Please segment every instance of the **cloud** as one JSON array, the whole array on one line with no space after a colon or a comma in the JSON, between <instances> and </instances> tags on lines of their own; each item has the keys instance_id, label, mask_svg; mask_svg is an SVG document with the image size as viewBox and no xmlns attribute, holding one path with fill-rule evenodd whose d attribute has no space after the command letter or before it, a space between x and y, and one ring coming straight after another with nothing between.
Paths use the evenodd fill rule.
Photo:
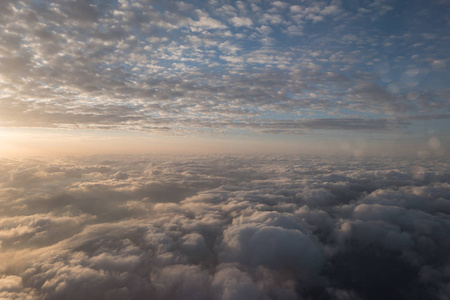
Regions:
<instances>
[{"instance_id":1,"label":"cloud","mask_svg":"<svg viewBox=\"0 0 450 300\"><path fill-rule=\"evenodd\" d=\"M224 267L216 273L213 282L213 287L216 291L217 299L231 300L232 299L258 299L260 295L259 294L258 288L255 283L246 273L241 271L235 267Z\"/></svg>"},{"instance_id":2,"label":"cloud","mask_svg":"<svg viewBox=\"0 0 450 300\"><path fill-rule=\"evenodd\" d=\"M318 297L338 299L377 299L381 297L405 299L415 295L441 297L449 294L445 279L448 270L450 193L448 163L442 160L417 160L413 162L383 158L266 156L170 157L166 156L142 157L91 158L53 161L33 160L3 160L0 165L2 170L0 234L2 242L0 250L0 296L5 299L57 299L63 297L71 299L128 298L175 299L291 299Z\"/></svg>"},{"instance_id":3,"label":"cloud","mask_svg":"<svg viewBox=\"0 0 450 300\"><path fill-rule=\"evenodd\" d=\"M252 20L250 18L246 17L233 17L231 20L232 24L236 27L251 27L253 24Z\"/></svg>"},{"instance_id":4,"label":"cloud","mask_svg":"<svg viewBox=\"0 0 450 300\"><path fill-rule=\"evenodd\" d=\"M226 28L226 26L224 25L219 21L212 18L208 16L208 14L199 10L197 10L197 12L199 16L199 20L193 23L192 27L197 27L201 28L212 29Z\"/></svg>"},{"instance_id":5,"label":"cloud","mask_svg":"<svg viewBox=\"0 0 450 300\"><path fill-rule=\"evenodd\" d=\"M150 5L140 1L126 2L85 1L78 3L56 1L52 3L21 3L14 1L4 5L0 43L1 89L1 127L25 127L111 129L186 134L212 130L223 132L251 129L235 125L253 123L256 117L266 130L253 131L260 133L282 133L286 131L271 128L269 115L281 119L293 118L295 123L305 121L305 113L317 120L330 111L341 114L349 122L348 126L337 126L340 130L351 131L358 127L351 124L356 113L381 120L391 116L420 118L424 114L438 114L447 109L447 91L440 89L433 91L421 84L433 81L430 76L437 72L445 76L446 54L432 50L446 48L442 39L433 38L433 47L411 52L425 38L441 36L436 28L425 28L417 35L407 30L396 35L386 35L382 31L376 38L354 12L367 9L366 16L388 18L392 7L383 1L346 7L337 1L292 3L288 2L216 4L204 6L181 2L173 3L154 2ZM391 43L397 45L400 52L395 58L380 58L376 48ZM321 27L321 21L328 21L333 31ZM379 73L380 61L390 67ZM414 64L403 60L415 57ZM235 124L232 130L222 124ZM291 40L289 47L284 47L286 40ZM291 37L302 36L301 42Z\"/></svg>"}]
</instances>

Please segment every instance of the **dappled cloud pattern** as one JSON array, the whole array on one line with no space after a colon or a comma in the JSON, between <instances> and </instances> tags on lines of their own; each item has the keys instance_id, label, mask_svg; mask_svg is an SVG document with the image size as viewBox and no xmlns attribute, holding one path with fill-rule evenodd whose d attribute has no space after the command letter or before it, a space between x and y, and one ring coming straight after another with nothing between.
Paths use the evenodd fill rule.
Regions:
<instances>
[{"instance_id":1,"label":"dappled cloud pattern","mask_svg":"<svg viewBox=\"0 0 450 300\"><path fill-rule=\"evenodd\" d=\"M187 156L175 158L166 156L68 159L56 161L3 159L1 163L0 208L0 299L341 299L447 299L450 295L450 217L450 177L448 161L435 159L407 161L380 158L264 156ZM235 19L235 23L245 25L247 21Z\"/></svg>"},{"instance_id":2,"label":"dappled cloud pattern","mask_svg":"<svg viewBox=\"0 0 450 300\"><path fill-rule=\"evenodd\" d=\"M403 6L392 0L362 1L227 1L153 1L137 0L21 1L14 0L0 2L0 127L114 129L175 134L187 134L207 132L250 132L278 134L303 134L312 130L338 130L364 132L387 132L398 131L419 121L438 119L446 121L450 118L448 99L450 94L447 83L449 76L448 1L440 0L426 1L414 0Z\"/></svg>"}]
</instances>

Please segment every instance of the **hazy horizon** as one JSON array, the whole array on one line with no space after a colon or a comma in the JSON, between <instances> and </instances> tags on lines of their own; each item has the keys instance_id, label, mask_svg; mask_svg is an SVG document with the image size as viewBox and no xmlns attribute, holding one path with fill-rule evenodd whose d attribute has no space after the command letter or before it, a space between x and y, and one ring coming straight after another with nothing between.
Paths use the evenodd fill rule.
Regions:
<instances>
[{"instance_id":1,"label":"hazy horizon","mask_svg":"<svg viewBox=\"0 0 450 300\"><path fill-rule=\"evenodd\" d=\"M370 156L414 158L449 158L450 153L446 144L447 136L432 135L413 141L409 141L401 136L383 139L357 135L344 138L342 134L332 136L324 135L309 134L302 138L296 138L281 136L251 136L233 137L216 135L216 136L153 136L137 132L117 131L100 131L88 130L80 131L35 129L3 129L0 133L0 142L4 146L0 150L0 156L5 158L36 157L58 157L103 155L108 156L112 155L161 154L183 155L194 154L261 154L320 155L330 156L331 155Z\"/></svg>"}]
</instances>

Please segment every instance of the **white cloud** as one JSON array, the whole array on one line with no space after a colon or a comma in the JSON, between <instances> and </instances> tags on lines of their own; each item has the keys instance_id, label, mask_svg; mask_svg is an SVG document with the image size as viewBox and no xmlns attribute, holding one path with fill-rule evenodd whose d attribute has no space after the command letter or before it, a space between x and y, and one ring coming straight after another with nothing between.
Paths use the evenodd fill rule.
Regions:
<instances>
[{"instance_id":1,"label":"white cloud","mask_svg":"<svg viewBox=\"0 0 450 300\"><path fill-rule=\"evenodd\" d=\"M250 18L246 17L234 17L229 21L236 27L251 27L253 24L252 20Z\"/></svg>"},{"instance_id":2,"label":"white cloud","mask_svg":"<svg viewBox=\"0 0 450 300\"><path fill-rule=\"evenodd\" d=\"M167 134L188 134L208 131L227 132L237 129L238 125L254 123L252 111L266 111L259 115L260 132L282 133L266 116L286 119L288 112L298 116L290 126L300 121L306 110L314 117L330 112L352 118L355 112L378 114L375 118L400 117L404 114L438 113L448 108L445 91L429 91L421 87L435 71L444 74L448 61L446 54L432 49L446 49L437 29L429 28L417 34L406 30L396 35L381 33L376 39L360 21L355 9L364 10L367 18L384 17L376 10L390 11L387 1L379 1L349 10L338 1L289 3L283 0L269 3L240 1L232 5L213 2L208 6L178 2L162 7L158 1L150 5L141 1L84 3L76 5L61 0L37 5L13 2L3 7L0 44L0 87L2 92L0 106L0 126L53 128L112 129L157 132ZM388 62L391 67L381 74L377 68L363 75L358 70L381 64L377 45L402 45L406 57L421 58L428 66L408 65L399 55ZM420 70L414 78L406 75L397 80L391 73L399 63L407 70ZM229 80L209 75L220 70ZM242 79L251 87L247 95L243 92ZM221 106L237 106L242 108L224 111ZM418 97L407 97L413 86ZM270 83L266 77L269 72L276 75ZM317 94L316 101L307 100L310 94ZM424 39L434 44L425 49ZM250 130L251 126L240 126L239 130ZM419 45L413 54L407 49ZM321 52L320 57L312 54Z\"/></svg>"},{"instance_id":3,"label":"white cloud","mask_svg":"<svg viewBox=\"0 0 450 300\"><path fill-rule=\"evenodd\" d=\"M297 5L292 5L294 6L290 6L290 8L289 8L292 13L299 13L303 11L303 8L301 6Z\"/></svg>"},{"instance_id":4,"label":"white cloud","mask_svg":"<svg viewBox=\"0 0 450 300\"><path fill-rule=\"evenodd\" d=\"M199 10L196 10L197 14L198 14L199 20L192 23L192 26L195 27L210 29L222 29L227 27L223 24L219 21L210 17L209 16L208 14Z\"/></svg>"},{"instance_id":5,"label":"white cloud","mask_svg":"<svg viewBox=\"0 0 450 300\"><path fill-rule=\"evenodd\" d=\"M326 6L323 10L322 8L321 14L326 16L329 15L335 15L339 13L340 11L339 7L336 5L329 5L331 6Z\"/></svg>"},{"instance_id":6,"label":"white cloud","mask_svg":"<svg viewBox=\"0 0 450 300\"><path fill-rule=\"evenodd\" d=\"M342 157L319 158L315 157L273 156L250 157L224 156L169 158L165 157L95 158L55 162L6 160L0 164L2 170L0 234L3 242L0 252L0 296L5 299L57 299L69 294L75 299L123 298L192 299L260 299L271 295L278 299L295 299L319 294L328 297L379 297L388 292L397 295L445 294L447 290L442 279L448 267L450 191L447 162L434 160L416 160L413 166L406 160ZM367 288L368 270L381 281L377 289ZM396 274L397 281L391 282L391 274Z\"/></svg>"}]
</instances>

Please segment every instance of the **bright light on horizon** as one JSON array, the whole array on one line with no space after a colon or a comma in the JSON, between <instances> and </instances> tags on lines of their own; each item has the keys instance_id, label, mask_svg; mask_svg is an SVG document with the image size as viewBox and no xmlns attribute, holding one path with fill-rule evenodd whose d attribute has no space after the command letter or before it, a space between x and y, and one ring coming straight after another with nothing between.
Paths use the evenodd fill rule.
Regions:
<instances>
[{"instance_id":1,"label":"bright light on horizon","mask_svg":"<svg viewBox=\"0 0 450 300\"><path fill-rule=\"evenodd\" d=\"M213 136L209 135L183 136L155 135L148 133L109 130L111 131L66 129L20 128L5 128L0 131L0 157L54 157L129 154L221 154L233 153L252 154L307 154L324 155L343 154L357 156L387 156L410 157L445 157L447 153L444 145L448 143L448 139L435 137L424 137L420 140L413 140L408 142L395 140L395 136L388 140L370 139L362 135L349 139L336 134L328 133L320 135L312 134L297 136L271 136L262 135L258 137L252 136Z\"/></svg>"}]
</instances>

